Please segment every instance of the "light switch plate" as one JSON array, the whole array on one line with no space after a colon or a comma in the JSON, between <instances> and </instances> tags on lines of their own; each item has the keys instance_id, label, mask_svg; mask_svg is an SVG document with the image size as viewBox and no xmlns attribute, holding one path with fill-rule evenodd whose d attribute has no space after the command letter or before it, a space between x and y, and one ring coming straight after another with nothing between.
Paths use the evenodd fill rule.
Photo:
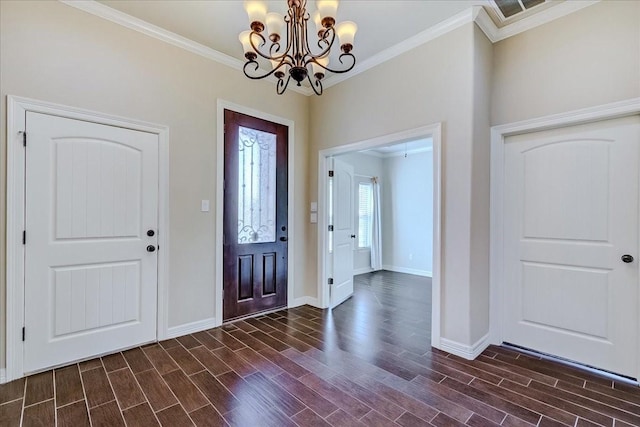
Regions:
<instances>
[{"instance_id":1,"label":"light switch plate","mask_svg":"<svg viewBox=\"0 0 640 427\"><path fill-rule=\"evenodd\" d=\"M310 205L310 211L313 212L317 212L318 210L318 206L317 202L311 202Z\"/></svg>"},{"instance_id":2,"label":"light switch plate","mask_svg":"<svg viewBox=\"0 0 640 427\"><path fill-rule=\"evenodd\" d=\"M313 223L317 223L318 221L318 214L314 212L313 211L310 215L310 222Z\"/></svg>"},{"instance_id":3,"label":"light switch plate","mask_svg":"<svg viewBox=\"0 0 640 427\"><path fill-rule=\"evenodd\" d=\"M208 200L202 200L201 203L201 212L209 212L210 210L210 201Z\"/></svg>"}]
</instances>

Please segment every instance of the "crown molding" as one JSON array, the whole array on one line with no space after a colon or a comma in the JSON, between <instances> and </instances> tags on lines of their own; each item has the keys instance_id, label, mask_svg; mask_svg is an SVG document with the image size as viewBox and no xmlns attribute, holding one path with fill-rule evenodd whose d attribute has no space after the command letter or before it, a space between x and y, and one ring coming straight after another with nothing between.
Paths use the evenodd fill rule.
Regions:
<instances>
[{"instance_id":1,"label":"crown molding","mask_svg":"<svg viewBox=\"0 0 640 427\"><path fill-rule=\"evenodd\" d=\"M102 4L94 0L58 0L62 3L85 12L112 22L175 46L232 68L238 70L242 70L244 65L243 61L225 54L187 38L140 19L127 14ZM311 88L293 86L289 88L294 91L308 96L314 93ZM274 83L278 82L275 77L271 76L264 80Z\"/></svg>"},{"instance_id":2,"label":"crown molding","mask_svg":"<svg viewBox=\"0 0 640 427\"><path fill-rule=\"evenodd\" d=\"M499 28L498 28L489 15L483 7L479 7L475 10L474 17L474 21L492 43L495 43L500 40Z\"/></svg>"},{"instance_id":3,"label":"crown molding","mask_svg":"<svg viewBox=\"0 0 640 427\"><path fill-rule=\"evenodd\" d=\"M603 0L565 0L564 2L533 15L500 28L494 23L482 6L474 6L408 39L380 52L356 65L348 74L334 74L322 82L324 89L328 88L366 71L471 22L475 22L493 44L497 42L560 18L597 3ZM237 70L242 70L244 63L240 60L167 30L104 5L94 0L58 0L62 3L154 38L230 67ZM310 87L292 85L290 90L309 96L314 94ZM264 80L274 83L278 82L276 77L270 76Z\"/></svg>"},{"instance_id":4,"label":"crown molding","mask_svg":"<svg viewBox=\"0 0 640 427\"><path fill-rule=\"evenodd\" d=\"M415 48L473 21L474 13L474 8L468 8L468 9L448 19L439 23L416 35L380 52L369 58L359 63L347 74L335 74L327 78L323 83L325 89L335 85L352 77L390 60Z\"/></svg>"},{"instance_id":5,"label":"crown molding","mask_svg":"<svg viewBox=\"0 0 640 427\"><path fill-rule=\"evenodd\" d=\"M478 9L475 15L475 21L493 44L500 41L545 24L600 2L602 0L566 0L561 3L532 15L499 28L495 24L483 7L475 7Z\"/></svg>"}]
</instances>

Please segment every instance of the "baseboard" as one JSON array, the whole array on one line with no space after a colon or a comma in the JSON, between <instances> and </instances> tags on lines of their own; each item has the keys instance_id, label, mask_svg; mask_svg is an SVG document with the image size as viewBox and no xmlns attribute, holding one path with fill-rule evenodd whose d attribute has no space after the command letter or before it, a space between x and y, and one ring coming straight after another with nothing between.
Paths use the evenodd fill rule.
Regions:
<instances>
[{"instance_id":1,"label":"baseboard","mask_svg":"<svg viewBox=\"0 0 640 427\"><path fill-rule=\"evenodd\" d=\"M353 271L353 275L357 275L369 273L375 270L369 267L363 267L365 268L355 269Z\"/></svg>"},{"instance_id":2,"label":"baseboard","mask_svg":"<svg viewBox=\"0 0 640 427\"><path fill-rule=\"evenodd\" d=\"M220 326L217 322L215 318L206 319L181 325L168 328L167 331L167 339L175 338L181 336L205 330Z\"/></svg>"},{"instance_id":3,"label":"baseboard","mask_svg":"<svg viewBox=\"0 0 640 427\"><path fill-rule=\"evenodd\" d=\"M6 370L7 369L3 368L1 369L0 370L0 384L4 384L6 381Z\"/></svg>"},{"instance_id":4,"label":"baseboard","mask_svg":"<svg viewBox=\"0 0 640 427\"><path fill-rule=\"evenodd\" d=\"M471 346L443 338L440 339L439 349L450 353L468 360L473 360L485 350L490 345L489 334L487 334Z\"/></svg>"},{"instance_id":5,"label":"baseboard","mask_svg":"<svg viewBox=\"0 0 640 427\"><path fill-rule=\"evenodd\" d=\"M314 307L321 308L318 302L317 298L306 296L304 297L300 297L295 299L289 303L288 308L293 308L304 305L309 305Z\"/></svg>"},{"instance_id":6,"label":"baseboard","mask_svg":"<svg viewBox=\"0 0 640 427\"><path fill-rule=\"evenodd\" d=\"M416 275L426 277L432 277L432 272L430 271L415 269L403 267L388 265L383 265L381 269L396 272Z\"/></svg>"}]
</instances>

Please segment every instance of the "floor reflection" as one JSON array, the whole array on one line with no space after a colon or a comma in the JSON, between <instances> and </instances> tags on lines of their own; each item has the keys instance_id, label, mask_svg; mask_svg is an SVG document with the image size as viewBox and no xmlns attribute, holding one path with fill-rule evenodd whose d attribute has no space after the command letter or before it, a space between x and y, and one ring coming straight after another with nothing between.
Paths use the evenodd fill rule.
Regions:
<instances>
[{"instance_id":1,"label":"floor reflection","mask_svg":"<svg viewBox=\"0 0 640 427\"><path fill-rule=\"evenodd\" d=\"M354 295L334 309L327 312L323 331L325 344L330 348L338 348L356 355L368 361L376 360L378 351L385 350L397 355L400 347L411 349L417 354L422 354L430 348L431 312L431 278L386 271L379 271L360 275L354 277Z\"/></svg>"}]
</instances>

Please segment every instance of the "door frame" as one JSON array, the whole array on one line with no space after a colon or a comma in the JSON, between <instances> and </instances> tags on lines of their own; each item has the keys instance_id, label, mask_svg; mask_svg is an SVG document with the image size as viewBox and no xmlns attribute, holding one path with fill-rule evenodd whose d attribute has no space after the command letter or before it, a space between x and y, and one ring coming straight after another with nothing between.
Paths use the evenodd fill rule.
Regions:
<instances>
[{"instance_id":1,"label":"door frame","mask_svg":"<svg viewBox=\"0 0 640 427\"><path fill-rule=\"evenodd\" d=\"M158 253L158 259L156 339L160 340L167 337L169 258L169 128L166 126L49 102L8 95L7 100L7 186L6 271L6 323L5 327L6 361L6 382L23 377L24 373L23 365L24 349L21 333L24 323L25 247L22 243L22 232L25 226L25 151L23 146L22 137L26 124L26 112L32 112L45 114L150 133L158 136L159 150L158 168L159 180L158 219L158 244L161 249Z\"/></svg>"},{"instance_id":2,"label":"door frame","mask_svg":"<svg viewBox=\"0 0 640 427\"><path fill-rule=\"evenodd\" d=\"M491 344L500 345L503 341L503 330L504 312L503 308L510 302L504 300L504 284L503 257L504 252L503 241L504 237L501 225L503 221L504 191L504 161L505 139L510 136L529 133L633 115L640 114L640 97L626 100L522 121L491 127L490 207L490 328L489 334ZM637 378L640 378L640 339L638 345ZM638 315L638 323L640 331L640 315ZM640 297L638 303L640 314Z\"/></svg>"},{"instance_id":3,"label":"door frame","mask_svg":"<svg viewBox=\"0 0 640 427\"><path fill-rule=\"evenodd\" d=\"M433 147L433 247L431 346L440 348L441 326L441 285L440 281L441 273L441 140L442 126L439 122L433 124L389 134L325 149L319 151L318 162L318 281L317 285L318 305L322 308L329 308L329 290L328 279L331 273L329 259L327 233L322 231L328 229L327 178L327 173L330 157L341 154L369 149L406 141L424 138L431 138Z\"/></svg>"},{"instance_id":4,"label":"door frame","mask_svg":"<svg viewBox=\"0 0 640 427\"><path fill-rule=\"evenodd\" d=\"M214 323L215 328L223 324L223 260L224 250L223 245L224 213L224 110L226 109L283 125L288 127L288 166L287 193L288 215L287 219L288 237L287 280L287 307L291 308L298 305L294 299L294 260L296 235L294 227L295 209L294 187L295 167L295 134L294 121L237 104L218 98L217 103L217 133L216 156L216 203L215 208L216 212L215 235L215 281L214 306L215 310Z\"/></svg>"}]
</instances>

